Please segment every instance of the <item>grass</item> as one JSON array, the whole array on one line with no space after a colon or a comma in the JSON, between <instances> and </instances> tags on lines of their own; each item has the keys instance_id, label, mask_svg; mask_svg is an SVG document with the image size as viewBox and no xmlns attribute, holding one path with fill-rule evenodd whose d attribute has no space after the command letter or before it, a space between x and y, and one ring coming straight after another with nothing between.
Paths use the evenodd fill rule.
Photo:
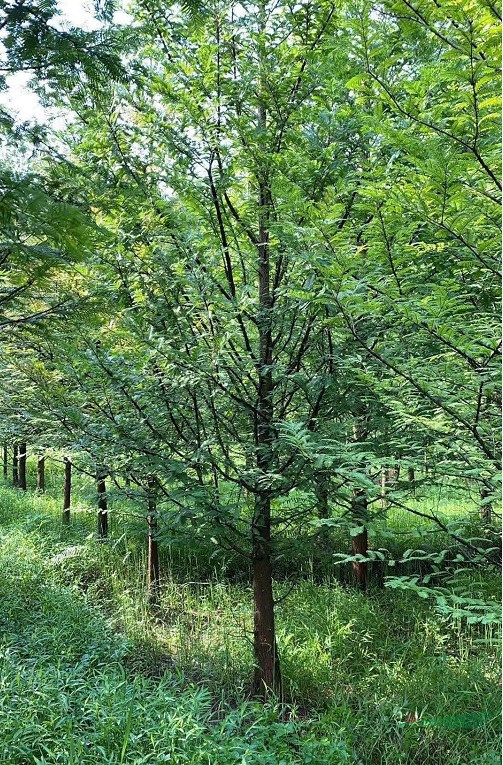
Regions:
<instances>
[{"instance_id":1,"label":"grass","mask_svg":"<svg viewBox=\"0 0 503 765\"><path fill-rule=\"evenodd\" d=\"M220 562L203 565L204 548L191 550L183 567L179 552L163 549L165 583L161 609L152 617L145 601L143 531L137 522L114 523L112 539L107 545L94 540L94 519L82 491L69 529L60 527L60 499L5 489L0 489L0 684L0 762L9 765L67 765L189 763L196 765L322 765L357 764L496 765L499 761L499 663L495 627L448 622L423 601L406 592L385 589L366 596L329 579L318 583L312 577L276 583L277 597L287 596L278 606L278 637L289 705L261 707L245 697L252 666L250 584L227 575ZM489 597L497 597L494 578L485 577L481 583ZM413 532L400 517L387 522L401 524L408 542Z\"/></svg>"}]
</instances>

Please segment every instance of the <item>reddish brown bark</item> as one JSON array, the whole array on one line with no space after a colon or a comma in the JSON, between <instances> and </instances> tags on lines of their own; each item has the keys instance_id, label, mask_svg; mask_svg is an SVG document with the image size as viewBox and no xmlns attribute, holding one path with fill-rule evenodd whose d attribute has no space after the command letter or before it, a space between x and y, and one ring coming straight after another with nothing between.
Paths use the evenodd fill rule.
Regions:
<instances>
[{"instance_id":1,"label":"reddish brown bark","mask_svg":"<svg viewBox=\"0 0 503 765\"><path fill-rule=\"evenodd\" d=\"M272 578L272 567L270 549L270 499L266 496L257 496L253 529L253 561L254 623L254 652L255 666L253 684L254 694L266 698L272 693L281 697L281 674L275 634L275 620Z\"/></svg>"},{"instance_id":2,"label":"reddish brown bark","mask_svg":"<svg viewBox=\"0 0 503 765\"><path fill-rule=\"evenodd\" d=\"M19 447L18 459L19 473L19 488L25 491L27 490L26 460L27 458L27 446L26 442L20 442Z\"/></svg>"},{"instance_id":3,"label":"reddish brown bark","mask_svg":"<svg viewBox=\"0 0 503 765\"><path fill-rule=\"evenodd\" d=\"M269 489L263 489L256 492L252 530L252 559L254 606L254 652L255 666L253 682L253 690L256 695L266 698L272 693L281 698L282 692L281 674L276 643L271 551L271 501ZM259 184L259 239L257 244L258 264L258 287L259 307L257 319L259 342L258 388L256 424L256 462L258 470L266 483L268 474L272 471L273 451L272 446L274 437L273 420L272 337L272 306L268 223L270 214L271 198L267 182L263 179ZM259 123L265 126L266 118L265 109L261 107L259 114Z\"/></svg>"},{"instance_id":4,"label":"reddish brown bark","mask_svg":"<svg viewBox=\"0 0 503 765\"><path fill-rule=\"evenodd\" d=\"M71 495L71 489L72 467L71 461L68 457L64 457L64 497L63 506L62 521L65 525L70 523Z\"/></svg>"}]
</instances>

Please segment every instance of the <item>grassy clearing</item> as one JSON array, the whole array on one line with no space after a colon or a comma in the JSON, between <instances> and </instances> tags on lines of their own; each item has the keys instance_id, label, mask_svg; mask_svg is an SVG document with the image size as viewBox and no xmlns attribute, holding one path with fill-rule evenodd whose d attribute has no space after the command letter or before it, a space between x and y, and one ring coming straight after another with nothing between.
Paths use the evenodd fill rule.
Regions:
<instances>
[{"instance_id":1,"label":"grassy clearing","mask_svg":"<svg viewBox=\"0 0 503 765\"><path fill-rule=\"evenodd\" d=\"M100 545L94 538L95 517L83 499L68 529L60 527L60 500L4 489L0 491L0 538L1 656L0 761L14 765L65 763L191 763L199 765L275 765L361 763L367 765L410 763L450 765L494 765L498 762L499 670L496 636L490 628L449 625L425 603L403 592L383 590L364 596L331 580L321 583L308 578L292 583L278 581L277 596L288 595L278 607L278 632L289 705L283 708L261 708L245 698L251 670L251 595L248 584L230 580L214 565L201 580L201 551L191 550L183 573L179 554L164 549L165 586L161 608L153 619L147 610L144 588L144 554L141 524L115 522L112 542ZM494 580L484 580L481 584L496 596Z\"/></svg>"}]
</instances>

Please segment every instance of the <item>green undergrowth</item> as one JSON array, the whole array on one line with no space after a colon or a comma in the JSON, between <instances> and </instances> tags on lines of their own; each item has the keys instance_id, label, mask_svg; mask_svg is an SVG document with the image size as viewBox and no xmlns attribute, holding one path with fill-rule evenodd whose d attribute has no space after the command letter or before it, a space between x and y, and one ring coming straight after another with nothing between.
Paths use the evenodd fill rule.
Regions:
<instances>
[{"instance_id":1,"label":"green undergrowth","mask_svg":"<svg viewBox=\"0 0 503 765\"><path fill-rule=\"evenodd\" d=\"M374 565L376 577L427 573L427 563L417 560L399 561L404 552L419 549L429 553L439 552L452 545L452 540L435 523L398 507L391 506L384 513L381 502L373 504L374 519L369 526L369 545L371 549L385 551L385 559L395 561L392 566L378 563ZM290 579L293 570L298 578L347 582L351 580L351 565L335 565L333 555L349 553L349 528L334 526L329 529L329 549L324 551L309 519L303 527L278 529L277 538L282 539L275 551L275 575L278 580ZM172 536L163 522L169 521L171 508L169 503L160 505L160 534L165 567L176 577L183 579L208 579L216 576L240 583L250 581L251 571L242 558L231 550L217 551L207 535L199 535L189 526L184 534ZM480 535L478 488L445 485L418 491L417 496L407 498L407 505L425 514L435 514L447 525L457 521L455 530L468 536ZM113 484L107 486L111 529L115 538L126 535L128 551L143 549L145 530L145 505L140 501L126 500ZM73 470L72 516L78 527L76 538L81 539L82 533L93 534L96 528L96 488L90 477ZM46 503L53 501L52 507L59 512L63 492L61 463L48 461L46 467ZM288 508L298 510L300 506L310 507L307 517L314 521L312 495L298 491L288 499ZM28 460L28 484L34 487L36 479L36 465L34 460ZM335 518L341 512L334 504L332 511ZM229 488L224 483L221 488L222 494Z\"/></svg>"},{"instance_id":2,"label":"green undergrowth","mask_svg":"<svg viewBox=\"0 0 503 765\"><path fill-rule=\"evenodd\" d=\"M11 765L181 763L197 765L335 765L341 763L381 764L496 765L499 761L499 663L494 627L447 622L425 602L406 592L382 589L363 595L332 580L277 581L278 633L287 703L262 707L246 698L252 669L251 592L248 582L231 580L215 564L206 578L197 578L197 551L183 578L178 558L164 550L164 585L161 605L153 614L145 601L143 541L139 524L114 522L111 541L102 544L94 538L94 517L85 501L76 504L71 526L62 529L58 499L0 488L0 763ZM489 596L497 597L497 581L488 575L479 582Z\"/></svg>"}]
</instances>

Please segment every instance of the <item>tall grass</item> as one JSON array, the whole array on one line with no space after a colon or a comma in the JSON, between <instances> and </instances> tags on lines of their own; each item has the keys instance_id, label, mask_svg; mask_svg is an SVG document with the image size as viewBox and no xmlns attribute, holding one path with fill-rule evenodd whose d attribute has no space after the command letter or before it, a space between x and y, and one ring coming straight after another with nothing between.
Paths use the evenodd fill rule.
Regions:
<instances>
[{"instance_id":1,"label":"tall grass","mask_svg":"<svg viewBox=\"0 0 503 765\"><path fill-rule=\"evenodd\" d=\"M371 765L409 763L457 765L494 765L498 762L499 674L497 639L493 628L447 623L426 604L406 593L385 590L363 595L330 579L319 583L312 578L276 582L279 642L288 705L261 708L245 698L252 669L250 584L227 576L214 564L203 566L204 548L190 550L184 565L179 552L163 549L164 583L161 606L152 614L145 599L143 525L134 521L115 523L109 544L95 540L95 514L89 496L79 495L68 529L60 525L60 498L4 489L0 489L0 556L1 640L0 762L8 764L97 763L170 763L265 765L363 763ZM495 593L495 580L484 579L481 584Z\"/></svg>"}]
</instances>

